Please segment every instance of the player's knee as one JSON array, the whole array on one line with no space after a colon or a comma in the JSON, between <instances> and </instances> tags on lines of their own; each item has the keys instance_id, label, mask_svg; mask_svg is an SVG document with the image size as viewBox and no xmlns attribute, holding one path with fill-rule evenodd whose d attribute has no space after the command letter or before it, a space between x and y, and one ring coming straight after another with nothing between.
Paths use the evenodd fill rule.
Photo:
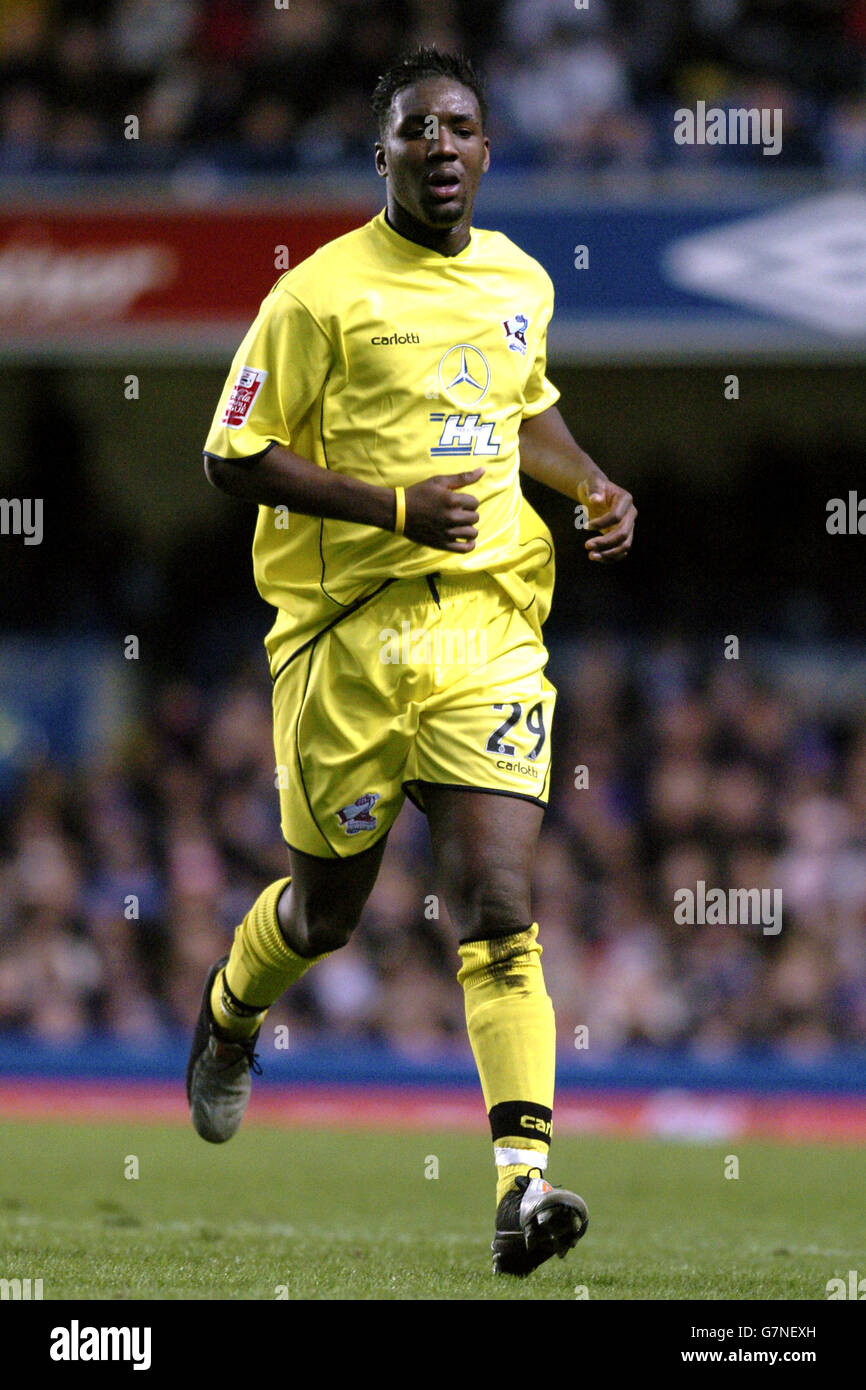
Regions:
<instances>
[{"instance_id":1,"label":"player's knee","mask_svg":"<svg viewBox=\"0 0 866 1390\"><path fill-rule=\"evenodd\" d=\"M324 924L308 930L306 937L307 949L304 953L309 956L318 956L338 950L347 944L354 928L337 927L332 924Z\"/></svg>"},{"instance_id":2,"label":"player's knee","mask_svg":"<svg viewBox=\"0 0 866 1390\"><path fill-rule=\"evenodd\" d=\"M529 884L516 876L505 876L490 880L482 879L461 895L462 900L453 916L458 918L462 939L470 936L478 939L509 935L524 928L530 921L529 910L530 897Z\"/></svg>"},{"instance_id":3,"label":"player's knee","mask_svg":"<svg viewBox=\"0 0 866 1390\"><path fill-rule=\"evenodd\" d=\"M323 904L318 908L314 905L303 905L293 921L294 935L303 945L303 955L316 956L337 950L347 944L357 924L359 914L349 908Z\"/></svg>"}]
</instances>

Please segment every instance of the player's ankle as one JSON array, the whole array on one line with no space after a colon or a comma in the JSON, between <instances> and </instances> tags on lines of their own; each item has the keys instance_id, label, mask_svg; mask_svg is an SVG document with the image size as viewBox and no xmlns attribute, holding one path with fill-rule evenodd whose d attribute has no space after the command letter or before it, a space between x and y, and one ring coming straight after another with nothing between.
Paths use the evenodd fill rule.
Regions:
<instances>
[{"instance_id":1,"label":"player's ankle","mask_svg":"<svg viewBox=\"0 0 866 1390\"><path fill-rule=\"evenodd\" d=\"M229 989L225 980L225 972L223 968L215 978L210 998L210 1012L219 1038L228 1041L236 1040L240 1041L250 1037L260 1028L268 1010L243 1003Z\"/></svg>"}]
</instances>

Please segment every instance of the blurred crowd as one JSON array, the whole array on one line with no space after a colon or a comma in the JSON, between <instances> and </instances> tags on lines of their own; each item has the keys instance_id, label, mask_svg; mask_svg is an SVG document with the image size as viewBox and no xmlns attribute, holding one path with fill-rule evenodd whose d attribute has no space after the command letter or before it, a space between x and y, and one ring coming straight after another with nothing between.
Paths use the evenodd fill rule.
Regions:
<instances>
[{"instance_id":1,"label":"blurred crowd","mask_svg":"<svg viewBox=\"0 0 866 1390\"><path fill-rule=\"evenodd\" d=\"M866 721L863 711L822 716L739 660L699 658L695 648L672 640L631 649L603 641L553 651L551 671L560 693L553 732L556 774L536 862L533 900L562 1048L587 1045L595 1051L636 1043L681 1045L710 1057L769 1041L791 1054L807 1057L866 1039ZM212 690L185 680L164 683L146 699L142 717L103 761L64 771L55 761L36 765L8 791L0 822L0 1028L62 1042L95 1029L120 1039L143 1041L189 1028L197 1013L203 976L230 943L232 930L265 885L287 871L279 830L267 675L258 657ZM313 970L273 1009L268 1025L287 1024L290 1038L383 1039L412 1050L465 1042L455 936L433 877L425 819L408 803L392 831L380 877L352 943ZM761 924L687 925L674 921L675 894L702 881L709 887L781 889L784 910L779 934L764 934Z\"/></svg>"},{"instance_id":2,"label":"blurred crowd","mask_svg":"<svg viewBox=\"0 0 866 1390\"><path fill-rule=\"evenodd\" d=\"M783 148L772 165L861 173L866 166L866 0L559 0L181 0L0 0L0 173L166 170L182 173L208 167L227 174L307 170L369 160L372 126L368 98L380 72L397 54L421 44L468 52L487 75L497 165L524 168L540 164L587 169L768 166L758 147L678 146L673 139L673 112L702 98L709 107L771 108L783 111Z\"/></svg>"}]
</instances>

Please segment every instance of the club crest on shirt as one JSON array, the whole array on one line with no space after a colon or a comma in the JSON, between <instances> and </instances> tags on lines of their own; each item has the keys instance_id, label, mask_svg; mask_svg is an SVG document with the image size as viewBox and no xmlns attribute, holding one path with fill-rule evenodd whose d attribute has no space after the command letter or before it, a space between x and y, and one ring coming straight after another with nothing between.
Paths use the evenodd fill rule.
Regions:
<instances>
[{"instance_id":1,"label":"club crest on shirt","mask_svg":"<svg viewBox=\"0 0 866 1390\"><path fill-rule=\"evenodd\" d=\"M221 423L228 428L235 429L240 428L244 423L259 391L268 374L266 370L244 366L240 370L231 390L222 418Z\"/></svg>"},{"instance_id":2,"label":"club crest on shirt","mask_svg":"<svg viewBox=\"0 0 866 1390\"><path fill-rule=\"evenodd\" d=\"M377 822L376 818L372 813L372 808L380 798L380 793L364 793L355 802L337 811L336 816L340 825L348 835L353 835L359 832L376 828Z\"/></svg>"},{"instance_id":3,"label":"club crest on shirt","mask_svg":"<svg viewBox=\"0 0 866 1390\"><path fill-rule=\"evenodd\" d=\"M529 325L529 318L522 313L518 313L503 321L507 345L510 350L526 355L527 344L525 335Z\"/></svg>"}]
</instances>

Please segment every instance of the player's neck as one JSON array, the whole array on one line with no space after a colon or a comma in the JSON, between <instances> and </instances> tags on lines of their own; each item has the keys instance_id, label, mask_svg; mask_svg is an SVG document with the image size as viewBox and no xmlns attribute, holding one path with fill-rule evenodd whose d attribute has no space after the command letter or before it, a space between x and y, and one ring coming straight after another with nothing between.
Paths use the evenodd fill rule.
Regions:
<instances>
[{"instance_id":1,"label":"player's neck","mask_svg":"<svg viewBox=\"0 0 866 1390\"><path fill-rule=\"evenodd\" d=\"M414 218L407 210L393 200L389 200L385 213L388 224L400 235L411 241L445 256L453 256L459 254L469 243L471 232L471 210L468 210L464 218L456 225L441 229L432 228Z\"/></svg>"}]
</instances>

